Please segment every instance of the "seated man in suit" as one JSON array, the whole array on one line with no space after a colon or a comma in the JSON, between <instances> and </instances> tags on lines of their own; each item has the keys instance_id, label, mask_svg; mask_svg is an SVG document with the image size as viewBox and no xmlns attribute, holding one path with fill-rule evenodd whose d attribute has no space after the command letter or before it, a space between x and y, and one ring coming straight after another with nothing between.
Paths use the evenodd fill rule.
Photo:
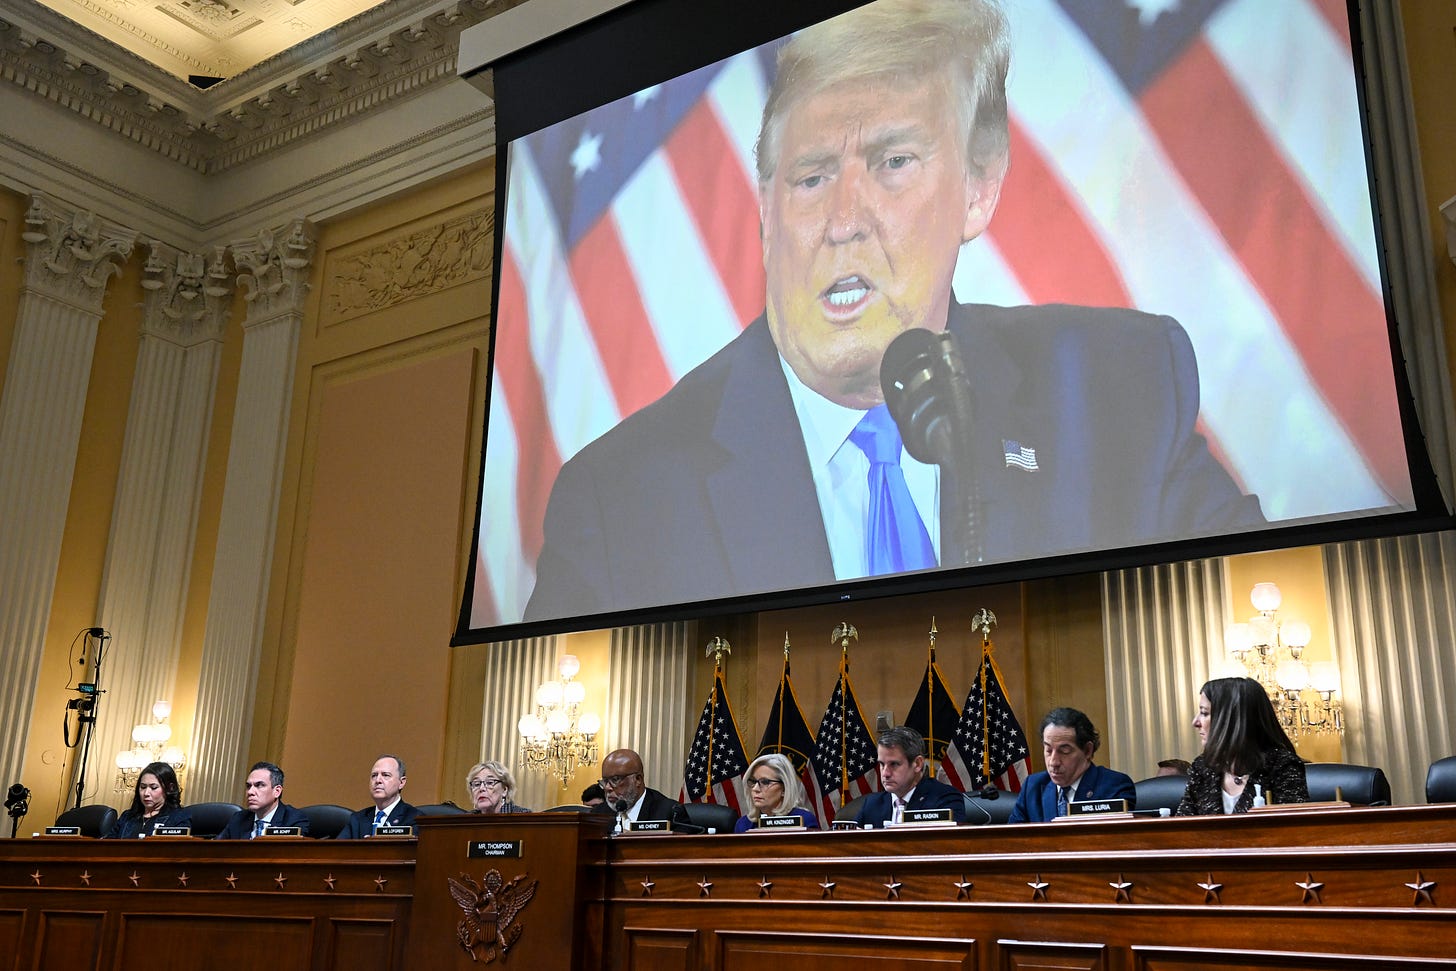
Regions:
<instances>
[{"instance_id":1,"label":"seated man in suit","mask_svg":"<svg viewBox=\"0 0 1456 971\"><path fill-rule=\"evenodd\" d=\"M626 821L668 820L674 829L681 825L691 826L686 809L679 803L659 792L645 786L642 761L638 753L629 749L619 749L607 755L602 762L600 784L605 794L605 802L591 808L592 814L617 815L617 824L613 832L622 833Z\"/></svg>"},{"instance_id":2,"label":"seated man in suit","mask_svg":"<svg viewBox=\"0 0 1456 971\"><path fill-rule=\"evenodd\" d=\"M271 828L298 826L302 835L308 835L309 821L301 811L281 802L284 780L283 770L273 763L259 762L252 765L245 784L245 801L247 808L233 815L216 839L233 840L256 838Z\"/></svg>"},{"instance_id":3,"label":"seated man in suit","mask_svg":"<svg viewBox=\"0 0 1456 971\"><path fill-rule=\"evenodd\" d=\"M956 822L964 822L965 804L962 792L934 779L925 777L925 743L920 733L912 728L901 726L884 731L877 740L878 764L883 791L874 793L865 799L855 817L860 824L881 827L890 821L898 822L905 810L949 808Z\"/></svg>"},{"instance_id":4,"label":"seated man in suit","mask_svg":"<svg viewBox=\"0 0 1456 971\"><path fill-rule=\"evenodd\" d=\"M1091 759L1100 745L1100 735L1084 713L1073 708L1061 707L1052 710L1042 719L1041 730L1046 771L1032 775L1020 792L1008 823L1043 822L1068 813L1068 802L1093 799L1125 799L1129 810L1135 808L1136 792L1133 780L1123 773L1095 765Z\"/></svg>"},{"instance_id":5,"label":"seated man in suit","mask_svg":"<svg viewBox=\"0 0 1456 971\"><path fill-rule=\"evenodd\" d=\"M419 810L402 800L401 793L406 784L405 767L400 759L393 755L382 755L375 761L370 774L370 787L374 805L354 813L335 839L357 839L370 837L378 826L412 826Z\"/></svg>"}]
</instances>

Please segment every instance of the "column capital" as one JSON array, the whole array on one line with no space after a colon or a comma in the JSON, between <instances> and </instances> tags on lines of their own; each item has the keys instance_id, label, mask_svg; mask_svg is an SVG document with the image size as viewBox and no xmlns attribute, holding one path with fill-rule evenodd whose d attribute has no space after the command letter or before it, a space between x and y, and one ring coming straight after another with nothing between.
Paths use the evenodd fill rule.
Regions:
<instances>
[{"instance_id":1,"label":"column capital","mask_svg":"<svg viewBox=\"0 0 1456 971\"><path fill-rule=\"evenodd\" d=\"M33 193L25 216L22 237L26 245L25 285L26 289L71 305L88 313L99 314L109 277L120 272L119 263L130 256L137 234L108 222L89 211L65 209L41 193Z\"/></svg>"},{"instance_id":2,"label":"column capital","mask_svg":"<svg viewBox=\"0 0 1456 971\"><path fill-rule=\"evenodd\" d=\"M308 277L314 253L315 233L312 224L302 218L277 231L265 229L252 238L232 243L231 247L247 307L244 327L290 313L302 314L309 286Z\"/></svg>"},{"instance_id":3,"label":"column capital","mask_svg":"<svg viewBox=\"0 0 1456 971\"><path fill-rule=\"evenodd\" d=\"M185 347L223 339L233 289L231 272L226 261L226 246L215 246L211 260L200 253L185 253L158 241L143 238L142 242L148 249L148 257L142 271L141 286L145 292L142 332Z\"/></svg>"}]
</instances>

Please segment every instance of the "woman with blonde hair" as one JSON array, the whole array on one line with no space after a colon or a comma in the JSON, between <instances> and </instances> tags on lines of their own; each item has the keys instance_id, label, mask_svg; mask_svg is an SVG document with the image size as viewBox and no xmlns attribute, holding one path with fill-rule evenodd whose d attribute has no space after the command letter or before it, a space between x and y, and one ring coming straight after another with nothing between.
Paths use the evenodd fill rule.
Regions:
<instances>
[{"instance_id":1,"label":"woman with blonde hair","mask_svg":"<svg viewBox=\"0 0 1456 971\"><path fill-rule=\"evenodd\" d=\"M467 774L467 785L473 812L481 814L530 812L529 809L515 805L512 800L515 789L514 777L508 768L499 761L488 760L476 764Z\"/></svg>"},{"instance_id":2,"label":"woman with blonde hair","mask_svg":"<svg viewBox=\"0 0 1456 971\"><path fill-rule=\"evenodd\" d=\"M742 833L757 826L761 816L796 815L803 819L805 827L817 829L819 824L814 814L803 807L806 801L804 788L790 760L782 754L772 753L758 756L751 764L745 778L745 784L750 800L748 814L739 818L735 827L735 833Z\"/></svg>"}]
</instances>

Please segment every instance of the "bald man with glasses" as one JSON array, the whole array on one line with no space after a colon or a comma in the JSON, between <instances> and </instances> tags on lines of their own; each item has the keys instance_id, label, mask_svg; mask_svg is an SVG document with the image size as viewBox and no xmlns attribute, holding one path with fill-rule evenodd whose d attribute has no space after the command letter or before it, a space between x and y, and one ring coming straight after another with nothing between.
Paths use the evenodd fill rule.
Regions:
<instances>
[{"instance_id":1,"label":"bald man with glasses","mask_svg":"<svg viewBox=\"0 0 1456 971\"><path fill-rule=\"evenodd\" d=\"M645 786L642 761L638 753L629 749L619 749L608 754L602 761L600 784L605 794L605 803L591 808L593 814L616 815L617 823L614 832L623 832L627 821L667 820L675 831L681 826L694 829L683 806L660 792Z\"/></svg>"}]
</instances>

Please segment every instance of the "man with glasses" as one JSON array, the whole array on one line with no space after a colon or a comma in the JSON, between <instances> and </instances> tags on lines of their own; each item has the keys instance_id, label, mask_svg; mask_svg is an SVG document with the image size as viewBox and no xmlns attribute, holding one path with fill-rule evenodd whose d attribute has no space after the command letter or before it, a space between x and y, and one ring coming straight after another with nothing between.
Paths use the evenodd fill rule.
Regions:
<instances>
[{"instance_id":1,"label":"man with glasses","mask_svg":"<svg viewBox=\"0 0 1456 971\"><path fill-rule=\"evenodd\" d=\"M308 835L309 821L306 815L299 810L281 802L284 780L283 769L269 762L258 762L252 766L245 782L245 800L247 807L232 816L216 839L229 840L253 839L276 827L300 827L300 835Z\"/></svg>"},{"instance_id":2,"label":"man with glasses","mask_svg":"<svg viewBox=\"0 0 1456 971\"><path fill-rule=\"evenodd\" d=\"M401 793L406 784L405 767L400 759L393 755L382 755L375 762L370 773L370 789L374 804L353 814L336 839L357 839L371 837L379 826L412 826L419 810L402 800Z\"/></svg>"},{"instance_id":3,"label":"man with glasses","mask_svg":"<svg viewBox=\"0 0 1456 971\"><path fill-rule=\"evenodd\" d=\"M620 749L609 753L603 760L601 785L606 797L604 804L593 807L591 811L596 814L616 815L617 821L614 832L623 832L626 821L667 820L675 830L679 825L691 826L686 810L683 806L660 792L645 786L641 757L634 750Z\"/></svg>"}]
</instances>

